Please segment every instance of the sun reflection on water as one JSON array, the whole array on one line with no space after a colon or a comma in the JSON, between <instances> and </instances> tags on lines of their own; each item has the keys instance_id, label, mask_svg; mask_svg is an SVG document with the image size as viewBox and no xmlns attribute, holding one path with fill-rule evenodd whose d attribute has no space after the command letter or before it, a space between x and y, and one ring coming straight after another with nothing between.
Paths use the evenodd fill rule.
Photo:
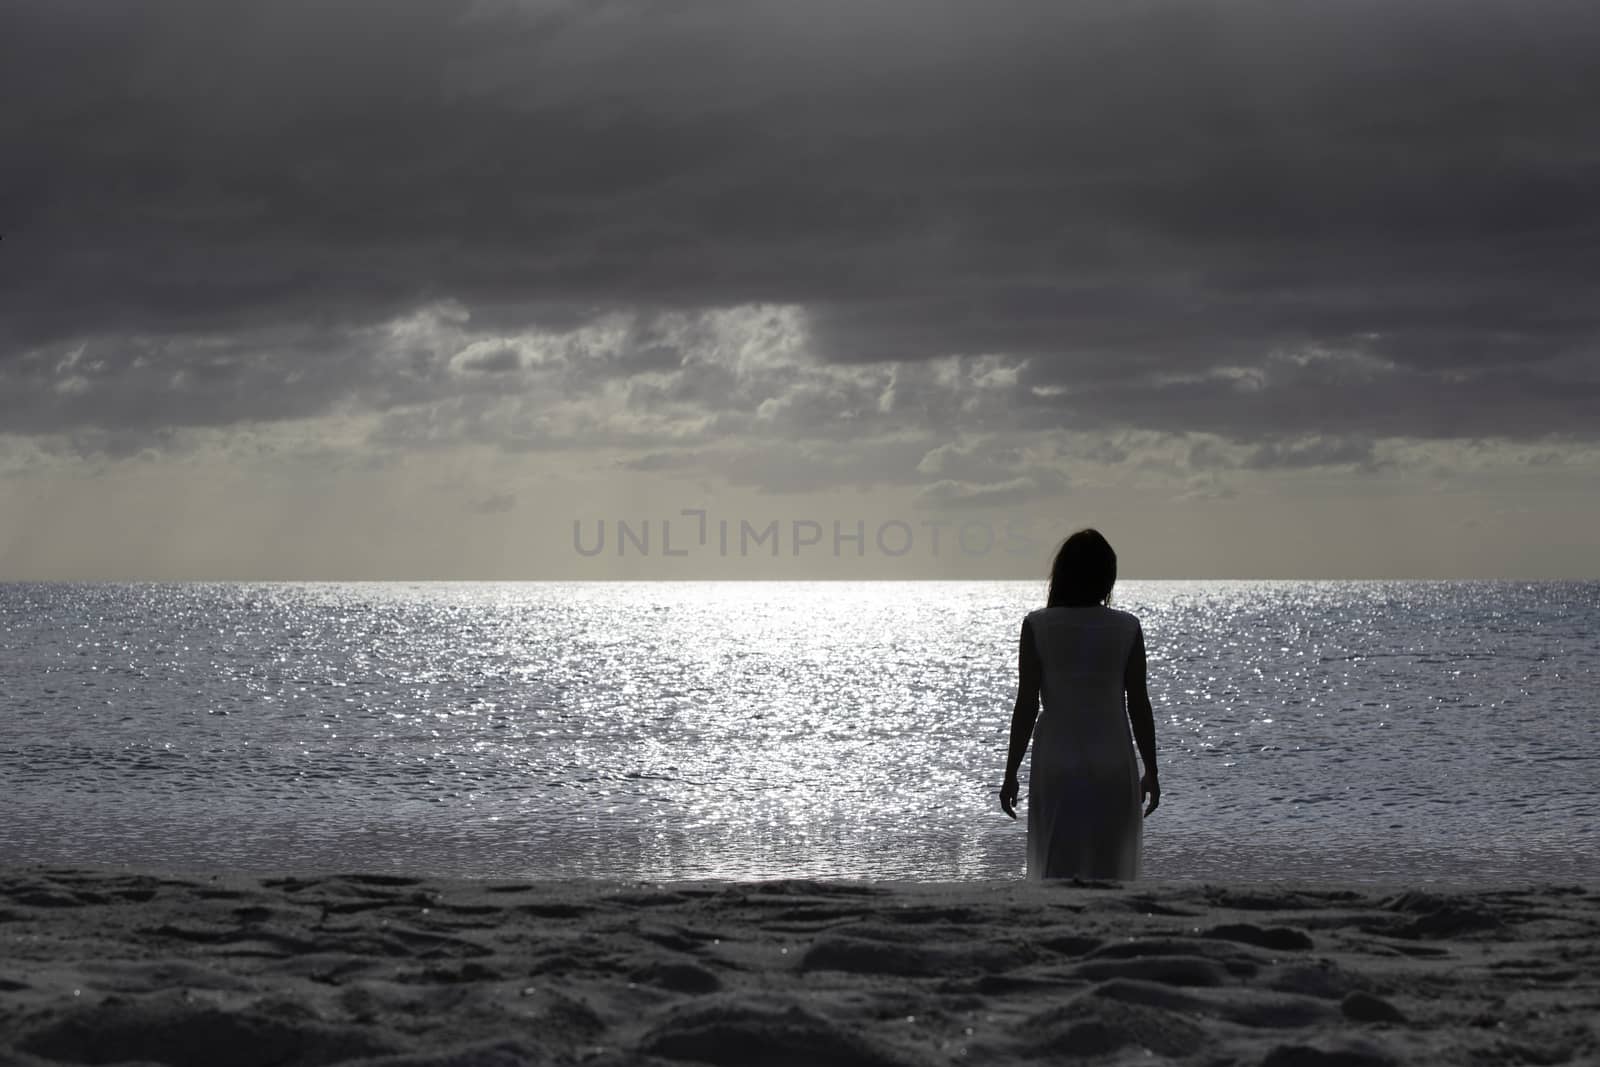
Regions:
<instances>
[{"instance_id":1,"label":"sun reflection on water","mask_svg":"<svg viewBox=\"0 0 1600 1067\"><path fill-rule=\"evenodd\" d=\"M1042 583L836 583L0 586L0 691L9 694L0 744L8 796L20 798L0 839L6 853L42 860L279 868L402 868L448 874L678 878L822 875L922 878L1002 877L1021 872L1023 831L994 805L1013 695L1017 625L1042 594ZM1166 798L1147 834L1147 871L1170 878L1319 864L1384 872L1546 868L1556 876L1597 849L1574 836L1595 819L1596 801L1564 777L1600 759L1593 722L1600 587L1592 583L1123 582L1115 602L1144 619Z\"/></svg>"}]
</instances>

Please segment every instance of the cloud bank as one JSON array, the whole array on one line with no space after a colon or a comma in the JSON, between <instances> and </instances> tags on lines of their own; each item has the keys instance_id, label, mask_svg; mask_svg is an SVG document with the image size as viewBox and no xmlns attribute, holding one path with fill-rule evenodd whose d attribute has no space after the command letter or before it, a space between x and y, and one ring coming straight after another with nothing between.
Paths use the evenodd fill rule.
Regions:
<instances>
[{"instance_id":1,"label":"cloud bank","mask_svg":"<svg viewBox=\"0 0 1600 1067\"><path fill-rule=\"evenodd\" d=\"M1235 468L1375 467L1374 439L1593 441L1600 435L1600 192L1599 12L1590 3L1058 3L482 2L100 3L14 0L0 14L0 226L0 433L63 438L113 454L168 447L176 431L362 415L374 449L423 449L466 440L511 450L623 447L634 470L694 468L774 488L895 477L953 503L1060 488L1064 469L1012 452L964 475L929 466L942 443L997 434L1081 433L1103 455L1129 434L1206 435ZM870 441L883 462L852 463L852 444ZM732 439L757 459L717 458Z\"/></svg>"}]
</instances>

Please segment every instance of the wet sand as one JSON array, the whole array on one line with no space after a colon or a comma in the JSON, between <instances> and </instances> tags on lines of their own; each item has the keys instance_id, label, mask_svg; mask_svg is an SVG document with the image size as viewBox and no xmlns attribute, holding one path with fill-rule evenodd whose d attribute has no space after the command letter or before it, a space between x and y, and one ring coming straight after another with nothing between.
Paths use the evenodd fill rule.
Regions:
<instances>
[{"instance_id":1,"label":"wet sand","mask_svg":"<svg viewBox=\"0 0 1600 1067\"><path fill-rule=\"evenodd\" d=\"M887 1065L1048 1062L1317 1065L1600 1063L1600 890L1589 887L1393 892L1308 886L1142 883L1123 886L997 882L924 885L796 881L670 884L453 882L382 876L259 879L12 867L0 872L0 1064L111 1063L278 1065L753 1064Z\"/></svg>"}]
</instances>

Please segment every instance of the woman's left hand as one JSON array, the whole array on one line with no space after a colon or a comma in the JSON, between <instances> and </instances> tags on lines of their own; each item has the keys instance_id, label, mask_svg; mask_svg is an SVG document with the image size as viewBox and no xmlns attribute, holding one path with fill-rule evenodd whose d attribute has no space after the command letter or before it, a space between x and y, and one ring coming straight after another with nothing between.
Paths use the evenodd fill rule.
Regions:
<instances>
[{"instance_id":1,"label":"woman's left hand","mask_svg":"<svg viewBox=\"0 0 1600 1067\"><path fill-rule=\"evenodd\" d=\"M1148 805L1144 811L1144 815L1148 816L1156 810L1159 804L1161 796L1161 791L1157 775L1152 771L1146 771L1141 780L1141 798L1148 801Z\"/></svg>"}]
</instances>

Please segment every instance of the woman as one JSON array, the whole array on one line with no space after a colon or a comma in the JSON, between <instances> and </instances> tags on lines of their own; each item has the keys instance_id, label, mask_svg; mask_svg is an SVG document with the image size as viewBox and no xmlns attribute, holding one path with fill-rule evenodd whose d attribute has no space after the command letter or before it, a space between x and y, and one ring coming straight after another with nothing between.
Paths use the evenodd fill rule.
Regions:
<instances>
[{"instance_id":1,"label":"woman","mask_svg":"<svg viewBox=\"0 0 1600 1067\"><path fill-rule=\"evenodd\" d=\"M1046 607L1027 614L1021 628L1019 679L1005 779L1000 794L1001 808L1014 819L1019 787L1017 773L1031 736L1033 741L1028 808L1027 878L1136 878L1139 873L1143 818L1157 809L1160 795L1155 759L1153 714L1146 687L1146 661L1141 624L1133 614L1107 607L1116 575L1116 555L1101 533L1085 528L1064 541L1053 564ZM1129 719L1145 771L1141 780L1129 732ZM1149 802L1141 813L1141 797Z\"/></svg>"}]
</instances>

